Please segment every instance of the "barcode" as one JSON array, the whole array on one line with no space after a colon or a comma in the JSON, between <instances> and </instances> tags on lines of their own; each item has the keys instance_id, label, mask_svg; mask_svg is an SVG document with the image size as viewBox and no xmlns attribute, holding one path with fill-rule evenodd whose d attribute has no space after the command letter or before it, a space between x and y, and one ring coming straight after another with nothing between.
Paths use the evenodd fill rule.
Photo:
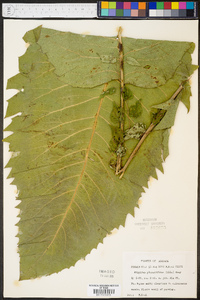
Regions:
<instances>
[{"instance_id":1,"label":"barcode","mask_svg":"<svg viewBox=\"0 0 200 300\"><path fill-rule=\"evenodd\" d=\"M97 297L107 297L105 296L112 297L116 297L121 295L121 289L119 284L88 284L87 292L88 296L92 297L96 296Z\"/></svg>"},{"instance_id":2,"label":"barcode","mask_svg":"<svg viewBox=\"0 0 200 300\"><path fill-rule=\"evenodd\" d=\"M115 289L93 289L93 294L98 295L108 295L115 294Z\"/></svg>"}]
</instances>

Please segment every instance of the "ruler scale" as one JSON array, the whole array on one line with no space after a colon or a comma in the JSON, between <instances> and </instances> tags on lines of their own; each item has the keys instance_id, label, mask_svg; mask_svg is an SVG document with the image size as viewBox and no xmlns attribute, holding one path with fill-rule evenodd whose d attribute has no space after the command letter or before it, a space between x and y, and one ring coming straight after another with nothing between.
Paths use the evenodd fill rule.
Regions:
<instances>
[{"instance_id":1,"label":"ruler scale","mask_svg":"<svg viewBox=\"0 0 200 300\"><path fill-rule=\"evenodd\" d=\"M97 17L97 3L62 3L44 4L36 3L38 4L28 3L2 3L2 17L13 18L93 18Z\"/></svg>"}]
</instances>

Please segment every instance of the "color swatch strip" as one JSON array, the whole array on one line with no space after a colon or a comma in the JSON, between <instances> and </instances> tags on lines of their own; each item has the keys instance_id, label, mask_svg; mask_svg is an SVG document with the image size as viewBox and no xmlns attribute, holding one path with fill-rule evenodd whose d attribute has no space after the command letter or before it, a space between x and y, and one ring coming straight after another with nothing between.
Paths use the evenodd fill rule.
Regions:
<instances>
[{"instance_id":1,"label":"color swatch strip","mask_svg":"<svg viewBox=\"0 0 200 300\"><path fill-rule=\"evenodd\" d=\"M186 18L195 17L194 4L194 2L149 2L149 17L168 17Z\"/></svg>"},{"instance_id":2,"label":"color swatch strip","mask_svg":"<svg viewBox=\"0 0 200 300\"><path fill-rule=\"evenodd\" d=\"M146 17L146 2L114 2L102 1L101 4L101 16L104 17Z\"/></svg>"},{"instance_id":3,"label":"color swatch strip","mask_svg":"<svg viewBox=\"0 0 200 300\"><path fill-rule=\"evenodd\" d=\"M158 18L156 17L163 18L197 18L197 2L138 2L125 2L103 1L98 1L98 17L115 18Z\"/></svg>"}]
</instances>

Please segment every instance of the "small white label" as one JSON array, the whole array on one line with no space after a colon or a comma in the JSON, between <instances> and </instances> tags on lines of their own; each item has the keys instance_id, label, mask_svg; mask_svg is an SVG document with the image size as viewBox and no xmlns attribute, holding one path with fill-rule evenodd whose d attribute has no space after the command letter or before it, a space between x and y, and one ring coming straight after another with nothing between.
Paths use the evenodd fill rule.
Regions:
<instances>
[{"instance_id":1,"label":"small white label","mask_svg":"<svg viewBox=\"0 0 200 300\"><path fill-rule=\"evenodd\" d=\"M112 297L121 296L121 290L120 285L112 284L89 284L88 287L87 293L89 297L96 297L94 296L101 297Z\"/></svg>"},{"instance_id":2,"label":"small white label","mask_svg":"<svg viewBox=\"0 0 200 300\"><path fill-rule=\"evenodd\" d=\"M151 297L158 298L156 297L195 298L196 296L196 283L197 279L196 264L196 259L195 252L130 252L125 252L123 259L123 297L144 297Z\"/></svg>"}]
</instances>

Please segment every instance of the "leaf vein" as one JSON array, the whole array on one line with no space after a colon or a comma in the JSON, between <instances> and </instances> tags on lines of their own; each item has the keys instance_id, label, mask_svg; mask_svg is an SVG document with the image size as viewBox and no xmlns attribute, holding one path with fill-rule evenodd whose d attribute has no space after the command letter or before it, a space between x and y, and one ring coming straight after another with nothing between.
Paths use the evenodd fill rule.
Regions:
<instances>
[{"instance_id":1,"label":"leaf vein","mask_svg":"<svg viewBox=\"0 0 200 300\"><path fill-rule=\"evenodd\" d=\"M99 98L100 97L93 97L91 98L86 100L75 104L64 107L60 109L49 112L49 113L42 116L36 120L31 124L27 127L31 127L30 126L35 124L36 123L37 123L42 119L54 113L60 112L66 109L67 109L77 106L84 104L88 102Z\"/></svg>"},{"instance_id":2,"label":"leaf vein","mask_svg":"<svg viewBox=\"0 0 200 300\"><path fill-rule=\"evenodd\" d=\"M96 187L104 200L108 206L108 203L105 197L99 187L89 175L86 171L85 173L86 175L92 182Z\"/></svg>"},{"instance_id":3,"label":"leaf vein","mask_svg":"<svg viewBox=\"0 0 200 300\"><path fill-rule=\"evenodd\" d=\"M55 147L59 144L76 135L80 133L85 131L90 130L93 128L91 127L87 127L89 128L85 128L74 133L59 141L50 146L50 147L40 154L33 159L33 161L37 160L38 158L49 151L50 149Z\"/></svg>"},{"instance_id":4,"label":"leaf vein","mask_svg":"<svg viewBox=\"0 0 200 300\"><path fill-rule=\"evenodd\" d=\"M97 132L94 133L101 138L105 143L107 146L109 150L110 148L110 147L106 140Z\"/></svg>"},{"instance_id":5,"label":"leaf vein","mask_svg":"<svg viewBox=\"0 0 200 300\"><path fill-rule=\"evenodd\" d=\"M99 221L99 216L98 216L95 208L93 204L89 194L87 190L83 184L81 183L80 185L84 190L86 193L91 205L96 216Z\"/></svg>"}]
</instances>

